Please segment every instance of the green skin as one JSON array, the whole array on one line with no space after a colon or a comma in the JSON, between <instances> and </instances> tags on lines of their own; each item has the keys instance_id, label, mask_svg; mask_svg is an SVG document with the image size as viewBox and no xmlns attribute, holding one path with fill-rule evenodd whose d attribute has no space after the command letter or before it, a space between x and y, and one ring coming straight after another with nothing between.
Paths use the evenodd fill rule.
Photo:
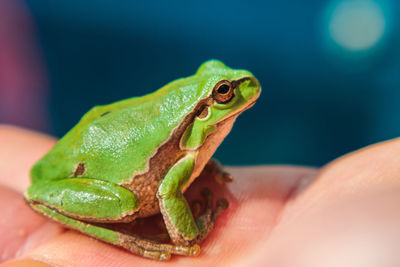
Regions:
<instances>
[{"instance_id":1,"label":"green skin","mask_svg":"<svg viewBox=\"0 0 400 267\"><path fill-rule=\"evenodd\" d=\"M254 104L261 91L259 83L250 72L243 70L234 70L213 59L202 64L195 75L173 81L153 93L140 97L131 98L107 105L94 107L41 159L31 169L31 186L25 191L25 199L34 210L66 226L84 233L106 242L122 247L142 256L154 259L168 259L171 254L190 255L197 255L199 251L197 244L210 232L220 211L226 208L226 203L220 201L214 213L208 209L203 215L195 219L182 193L207 165L215 169L214 174L225 175L216 164L207 164L219 144L228 133L235 119L240 113ZM109 223L129 223L138 218L147 217L158 212L162 213L170 237L174 245L162 244L132 235L127 235L105 226ZM233 93L226 102L224 92L216 92L222 82L230 84ZM210 194L205 193L205 198L210 202Z\"/></svg>"}]
</instances>

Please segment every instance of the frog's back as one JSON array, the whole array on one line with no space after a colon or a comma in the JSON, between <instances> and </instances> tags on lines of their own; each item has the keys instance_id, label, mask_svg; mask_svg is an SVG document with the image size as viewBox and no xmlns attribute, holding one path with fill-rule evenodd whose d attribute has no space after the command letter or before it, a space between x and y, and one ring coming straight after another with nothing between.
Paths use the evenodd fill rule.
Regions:
<instances>
[{"instance_id":1,"label":"frog's back","mask_svg":"<svg viewBox=\"0 0 400 267\"><path fill-rule=\"evenodd\" d=\"M202 89L202 81L197 81L196 75L188 78L174 81L154 93L141 97L128 99L108 105L95 107L86 114L77 125L60 140L53 149L34 165L31 171L32 182L43 180L62 179L68 177L88 177L118 183L129 181L133 175L146 171L148 160L162 143L166 141L172 132L179 124L187 114L191 112L199 100L208 93ZM196 80L191 83L188 79Z\"/></svg>"}]
</instances>

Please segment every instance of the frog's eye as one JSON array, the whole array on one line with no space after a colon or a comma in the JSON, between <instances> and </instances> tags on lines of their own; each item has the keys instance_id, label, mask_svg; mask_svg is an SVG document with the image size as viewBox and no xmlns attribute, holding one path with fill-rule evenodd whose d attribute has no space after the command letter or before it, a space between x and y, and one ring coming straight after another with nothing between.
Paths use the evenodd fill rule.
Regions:
<instances>
[{"instance_id":1,"label":"frog's eye","mask_svg":"<svg viewBox=\"0 0 400 267\"><path fill-rule=\"evenodd\" d=\"M217 103L222 104L228 103L234 96L234 91L232 85L229 81L224 80L219 82L218 82L216 86L214 88L212 95L213 98Z\"/></svg>"}]
</instances>

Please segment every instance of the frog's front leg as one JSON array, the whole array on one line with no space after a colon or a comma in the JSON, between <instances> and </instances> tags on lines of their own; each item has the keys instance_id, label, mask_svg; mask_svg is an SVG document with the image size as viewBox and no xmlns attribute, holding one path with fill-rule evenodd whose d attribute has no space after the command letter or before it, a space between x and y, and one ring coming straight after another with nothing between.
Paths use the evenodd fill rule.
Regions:
<instances>
[{"instance_id":1,"label":"frog's front leg","mask_svg":"<svg viewBox=\"0 0 400 267\"><path fill-rule=\"evenodd\" d=\"M217 206L214 212L212 210L212 194L210 190L203 190L203 195L206 199L207 207L203 215L195 220L187 202L182 193L182 189L188 181L193 171L195 161L193 156L187 155L176 163L169 171L163 180L159 188L157 195L159 202L160 210L162 214L169 234L173 243L183 245L189 246L200 242L210 233L214 226L215 221L221 211L227 208L228 204L226 200L221 200L217 201Z\"/></svg>"}]
</instances>

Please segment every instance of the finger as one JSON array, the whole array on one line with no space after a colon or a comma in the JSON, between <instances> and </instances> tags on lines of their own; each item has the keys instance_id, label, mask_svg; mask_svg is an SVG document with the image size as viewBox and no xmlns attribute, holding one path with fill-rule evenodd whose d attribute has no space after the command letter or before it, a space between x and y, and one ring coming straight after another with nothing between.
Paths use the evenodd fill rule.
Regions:
<instances>
[{"instance_id":1,"label":"finger","mask_svg":"<svg viewBox=\"0 0 400 267\"><path fill-rule=\"evenodd\" d=\"M336 160L324 168L314 182L301 194L291 202L290 206L286 209L278 226L270 237L269 243L260 247L260 251L264 251L263 258L257 257L253 258L253 264L266 259L273 266L397 266L400 259L398 252L398 241L400 237L400 205L400 143L400 139L397 139L371 146Z\"/></svg>"},{"instance_id":2,"label":"finger","mask_svg":"<svg viewBox=\"0 0 400 267\"><path fill-rule=\"evenodd\" d=\"M315 174L315 169L280 166L273 167L230 168L230 172L235 176L235 182L225 187L228 193L226 196L231 203L229 209L222 214L217 221L215 229L207 239L201 244L202 250L200 256L195 258L189 257L175 257L169 262L175 266L210 266L220 264L234 265L239 259L255 252L254 248L268 236L275 223L286 200L300 180ZM79 234L73 231L69 231L29 254L28 257L44 261L54 265L67 266L109 266L118 263L119 266L155 266L161 263L141 258L125 251ZM201 190L208 180L193 184L193 193ZM220 191L216 190L219 194L223 191L220 186Z\"/></svg>"},{"instance_id":3,"label":"finger","mask_svg":"<svg viewBox=\"0 0 400 267\"><path fill-rule=\"evenodd\" d=\"M29 184L29 171L33 164L51 148L55 144L56 140L52 137L20 128L9 126L0 125L0 184L22 193Z\"/></svg>"},{"instance_id":4,"label":"finger","mask_svg":"<svg viewBox=\"0 0 400 267\"><path fill-rule=\"evenodd\" d=\"M295 204L287 209L285 215L285 221L291 221L295 220L297 216L304 216L312 208L318 208L326 203L331 201L335 202L338 198L346 196L358 195L363 193L367 194L374 190L382 190L394 188L400 185L400 139L396 139L373 145L347 155L336 160L324 167L311 185L308 187L306 192L296 199Z\"/></svg>"},{"instance_id":5,"label":"finger","mask_svg":"<svg viewBox=\"0 0 400 267\"><path fill-rule=\"evenodd\" d=\"M21 194L1 186L0 187L0 212L1 216L0 223L0 247L1 261L6 261L17 257L21 257L30 252L35 248L59 235L62 230L60 226L52 223L43 217L37 215L27 206Z\"/></svg>"}]
</instances>

